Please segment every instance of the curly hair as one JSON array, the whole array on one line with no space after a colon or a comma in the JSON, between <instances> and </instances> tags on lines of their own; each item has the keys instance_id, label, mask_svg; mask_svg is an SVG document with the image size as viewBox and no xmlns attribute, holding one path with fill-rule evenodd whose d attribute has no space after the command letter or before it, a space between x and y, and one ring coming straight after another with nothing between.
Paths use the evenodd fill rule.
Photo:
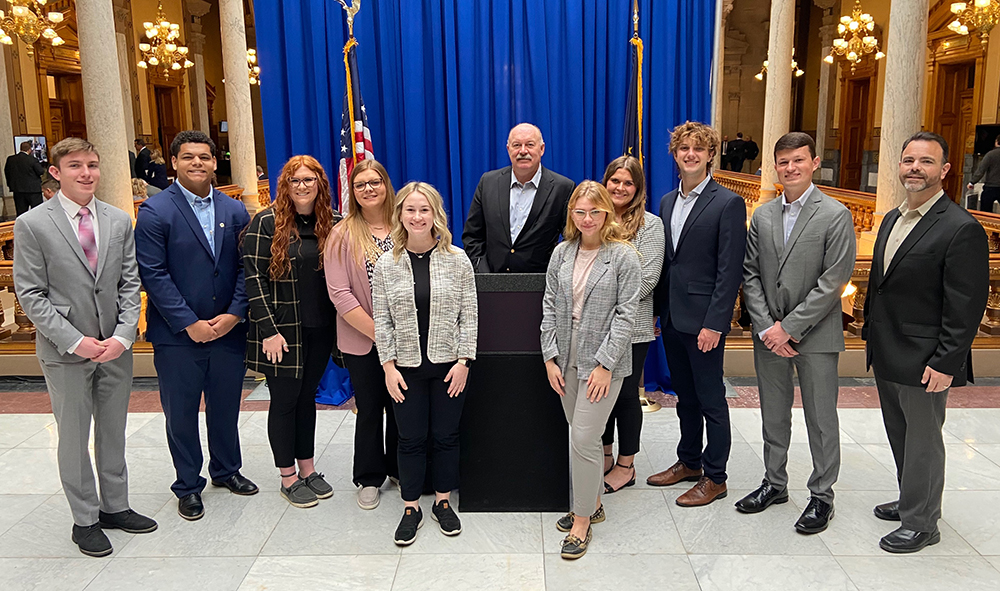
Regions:
<instances>
[{"instance_id":1,"label":"curly hair","mask_svg":"<svg viewBox=\"0 0 1000 591\"><path fill-rule=\"evenodd\" d=\"M626 242L621 235L621 227L615 220L614 205L609 193L603 184L590 180L585 180L578 185L571 195L567 207L567 220L564 232L565 241L569 241L581 238L581 233L573 219L572 212L580 198L586 198L590 200L595 208L607 214L600 232L601 243L616 242Z\"/></svg>"},{"instance_id":2,"label":"curly hair","mask_svg":"<svg viewBox=\"0 0 1000 591\"><path fill-rule=\"evenodd\" d=\"M706 124L698 122L687 121L675 127L671 132L671 137L669 145L669 150L675 157L682 142L689 139L697 145L701 145L707 148L709 152L709 158L707 172L712 173L714 156L718 151L721 140L718 132Z\"/></svg>"},{"instance_id":3,"label":"curly hair","mask_svg":"<svg viewBox=\"0 0 1000 591\"><path fill-rule=\"evenodd\" d=\"M289 179L302 167L310 169L317 177L317 195L314 207L316 218L315 232L319 246L325 244L334 224L334 220L329 180L323 168L317 160L307 155L297 155L289 159L284 166L277 181L276 197L271 206L274 212L275 227L271 245L271 258L268 270L269 275L272 280L288 277L291 270L291 262L288 251L291 243L300 239L295 220L296 209L292 198ZM323 257L319 258L319 269L323 268Z\"/></svg>"},{"instance_id":4,"label":"curly hair","mask_svg":"<svg viewBox=\"0 0 1000 591\"><path fill-rule=\"evenodd\" d=\"M620 223L622 238L626 240L633 240L644 223L644 216L646 203L644 171L641 162L634 156L625 155L617 158L610 163L606 169L602 183L606 188L612 176L621 169L626 169L630 174L635 190L632 200L622 215Z\"/></svg>"}]
</instances>

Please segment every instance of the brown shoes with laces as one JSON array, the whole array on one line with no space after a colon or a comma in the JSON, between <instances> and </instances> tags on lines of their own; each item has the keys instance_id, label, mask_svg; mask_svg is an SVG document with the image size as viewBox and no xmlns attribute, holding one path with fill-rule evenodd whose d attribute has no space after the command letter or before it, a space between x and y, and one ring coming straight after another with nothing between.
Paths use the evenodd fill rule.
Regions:
<instances>
[{"instance_id":1,"label":"brown shoes with laces","mask_svg":"<svg viewBox=\"0 0 1000 591\"><path fill-rule=\"evenodd\" d=\"M669 486L684 481L688 481L697 482L704 472L701 469L695 470L688 468L683 462L678 461L668 469L653 475L647 478L647 484L651 486Z\"/></svg>"},{"instance_id":2,"label":"brown shoes with laces","mask_svg":"<svg viewBox=\"0 0 1000 591\"><path fill-rule=\"evenodd\" d=\"M727 487L725 482L717 484L708 477L702 476L694 487L677 498L676 504L683 507L694 507L707 505L718 499L726 498L727 494Z\"/></svg>"}]
</instances>

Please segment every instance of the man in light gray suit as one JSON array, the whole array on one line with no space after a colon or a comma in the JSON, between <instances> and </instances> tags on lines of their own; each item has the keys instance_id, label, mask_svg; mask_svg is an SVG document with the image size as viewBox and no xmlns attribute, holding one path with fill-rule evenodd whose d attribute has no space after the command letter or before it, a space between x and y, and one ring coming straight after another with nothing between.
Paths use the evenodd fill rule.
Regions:
<instances>
[{"instance_id":1,"label":"man in light gray suit","mask_svg":"<svg viewBox=\"0 0 1000 591\"><path fill-rule=\"evenodd\" d=\"M757 208L750 222L744 266L744 299L752 321L754 336L754 355L763 424L765 477L760 487L736 503L737 510L752 514L788 500L787 455L791 437L791 411L794 399L793 368L798 374L813 466L808 485L812 498L794 526L799 533L812 534L825 530L834 515L832 488L838 477L840 465L839 423L837 412L839 351L845 350L840 297L853 272L857 244L850 210L815 187L810 179L820 163L813 139L805 133L793 132L780 137L774 148L776 170L783 186L782 196Z\"/></svg>"},{"instance_id":2,"label":"man in light gray suit","mask_svg":"<svg viewBox=\"0 0 1000 591\"><path fill-rule=\"evenodd\" d=\"M58 461L61 480L74 520L72 538L84 555L105 556L112 552L112 545L101 528L117 528L133 534L155 531L156 522L129 509L125 455L125 432L133 365L131 346L136 337L140 306L140 285L130 215L98 200L94 196L100 177L99 156L93 145L79 138L68 138L53 146L50 173L62 186L52 199L17 218L14 229L15 251L13 268L15 291L26 314L37 328L36 353L44 374L58 428ZM95 484L88 446L91 420L95 426L94 444L100 495Z\"/></svg>"}]
</instances>

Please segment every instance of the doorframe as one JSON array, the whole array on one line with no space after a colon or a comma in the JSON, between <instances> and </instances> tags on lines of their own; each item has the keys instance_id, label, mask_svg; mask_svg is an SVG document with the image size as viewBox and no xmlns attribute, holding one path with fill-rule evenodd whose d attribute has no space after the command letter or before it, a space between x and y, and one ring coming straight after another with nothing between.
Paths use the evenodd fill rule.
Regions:
<instances>
[{"instance_id":1,"label":"doorframe","mask_svg":"<svg viewBox=\"0 0 1000 591\"><path fill-rule=\"evenodd\" d=\"M984 99L985 65L986 61L985 48L972 35L966 36L955 35L949 31L945 31L949 35L943 35L938 30L928 40L929 48L927 60L927 97L924 115L924 128L932 131L939 128L939 104L940 86L943 82L944 66L972 64L975 69L972 104L972 121L974 126L980 124ZM958 170L953 172L961 175L964 165L964 157L970 138L965 138L965 143L961 146L950 146L952 154L962 153L963 157Z\"/></svg>"},{"instance_id":2,"label":"doorframe","mask_svg":"<svg viewBox=\"0 0 1000 591\"><path fill-rule=\"evenodd\" d=\"M838 180L838 186L842 185L846 168L845 150L847 113L849 108L847 97L849 82L856 80L868 79L869 86L868 103L866 107L865 122L863 126L866 135L862 144L862 152L871 151L874 141L878 137L874 128L875 113L879 92L878 85L878 66L879 62L873 59L864 59L852 73L846 62L841 62L840 92L840 111L838 115L839 129L836 139L836 146L840 153L840 176Z\"/></svg>"}]
</instances>

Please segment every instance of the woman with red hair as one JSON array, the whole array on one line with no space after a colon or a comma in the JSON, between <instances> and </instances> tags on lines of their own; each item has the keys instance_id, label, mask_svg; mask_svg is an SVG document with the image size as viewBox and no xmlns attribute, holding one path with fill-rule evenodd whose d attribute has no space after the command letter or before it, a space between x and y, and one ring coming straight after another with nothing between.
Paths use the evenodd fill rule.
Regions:
<instances>
[{"instance_id":1,"label":"woman with red hair","mask_svg":"<svg viewBox=\"0 0 1000 591\"><path fill-rule=\"evenodd\" d=\"M247 367L265 375L270 395L268 418L268 437L281 479L280 494L293 506L302 508L315 506L320 498L333 496L333 489L314 468L314 450L316 418L315 394L336 342L336 311L328 296L323 271L323 246L340 215L332 209L330 185L324 169L313 157L295 155L284 165L276 184L276 196L272 206L258 213L248 227L244 241L244 262L250 321L247 350Z\"/></svg>"}]
</instances>

